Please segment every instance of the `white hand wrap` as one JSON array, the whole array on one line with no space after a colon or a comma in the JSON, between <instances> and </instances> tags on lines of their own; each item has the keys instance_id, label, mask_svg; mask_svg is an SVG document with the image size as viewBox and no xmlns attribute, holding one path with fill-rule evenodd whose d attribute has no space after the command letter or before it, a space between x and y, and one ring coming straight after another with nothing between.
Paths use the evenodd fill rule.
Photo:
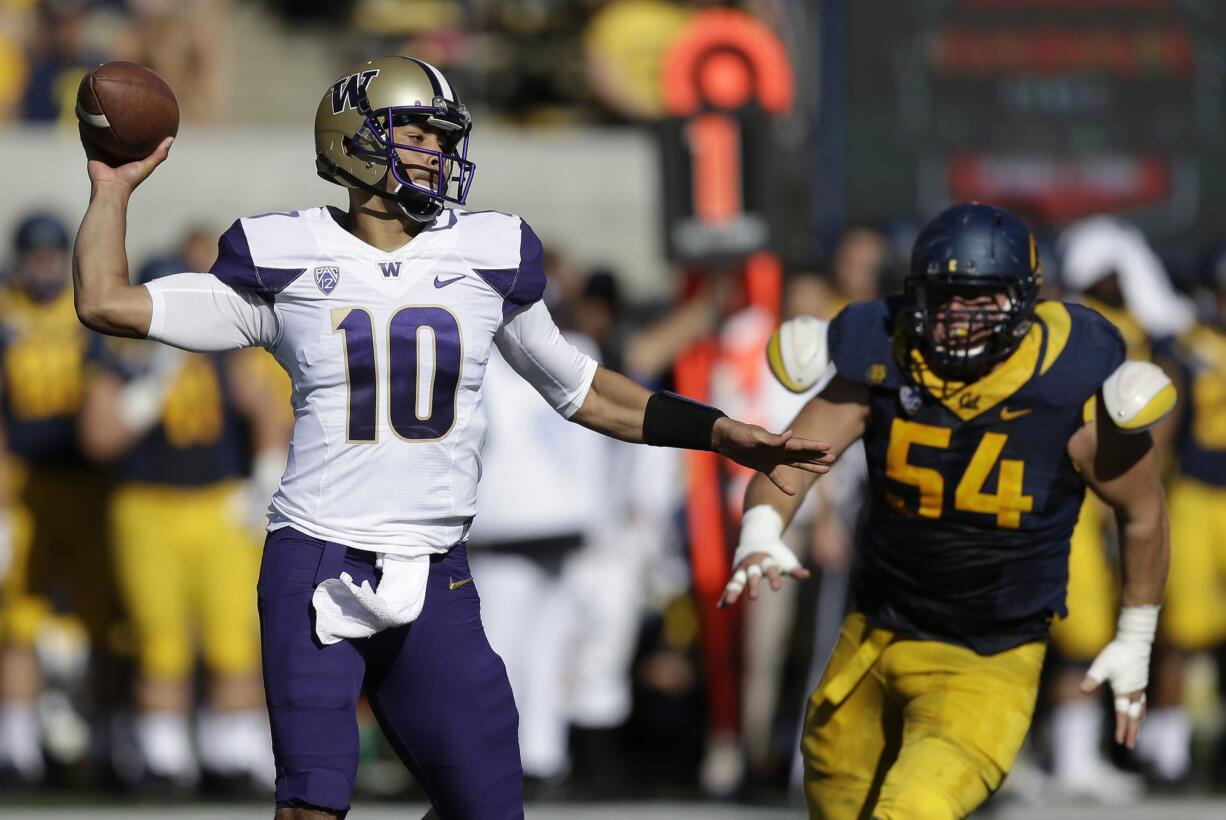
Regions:
<instances>
[{"instance_id":1,"label":"white hand wrap","mask_svg":"<svg viewBox=\"0 0 1226 820\"><path fill-rule=\"evenodd\" d=\"M1116 637L1096 657L1086 675L1096 683L1108 682L1115 695L1126 695L1143 690L1147 687L1152 644L1155 636L1160 606L1156 605L1124 606L1119 613ZM1131 706L1121 710L1117 702L1117 710L1130 712Z\"/></svg>"},{"instance_id":2,"label":"white hand wrap","mask_svg":"<svg viewBox=\"0 0 1226 820\"><path fill-rule=\"evenodd\" d=\"M779 569L781 573L786 574L801 566L799 559L781 540L784 527L783 521L773 507L763 504L747 510L743 517L739 544L733 558L734 572L725 589L725 594L740 594L750 577L760 577L772 567ZM766 553L768 557L746 569L734 569L753 553Z\"/></svg>"}]
</instances>

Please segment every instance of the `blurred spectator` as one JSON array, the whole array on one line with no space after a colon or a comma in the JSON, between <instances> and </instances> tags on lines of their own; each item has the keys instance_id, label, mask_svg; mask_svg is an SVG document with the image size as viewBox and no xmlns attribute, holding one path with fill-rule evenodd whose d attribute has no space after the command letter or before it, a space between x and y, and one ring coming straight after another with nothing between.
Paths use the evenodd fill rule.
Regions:
<instances>
[{"instance_id":1,"label":"blurred spectator","mask_svg":"<svg viewBox=\"0 0 1226 820\"><path fill-rule=\"evenodd\" d=\"M108 655L107 638L116 618L105 532L106 480L86 464L76 443L75 421L83 396L87 350L97 340L77 322L70 288L68 227L53 213L34 213L21 222L14 237L12 270L0 299L0 361L3 365L2 401L5 436L13 456L5 471L8 497L13 500L13 514L2 522L5 541L11 524L15 557L2 591L3 648L0 652L0 770L22 782L37 782L45 773L44 752L56 763L73 764L86 750L90 735L79 713L85 707L82 675L91 652L97 664ZM96 680L92 693L105 699L105 683Z\"/></svg>"},{"instance_id":2,"label":"blurred spectator","mask_svg":"<svg viewBox=\"0 0 1226 820\"><path fill-rule=\"evenodd\" d=\"M218 118L224 107L227 75L224 70L229 63L230 39L228 25L232 14L230 0L127 0L130 18L114 48L117 57L148 65L161 75L175 92L183 120L195 122L211 122Z\"/></svg>"},{"instance_id":3,"label":"blurred spectator","mask_svg":"<svg viewBox=\"0 0 1226 820\"><path fill-rule=\"evenodd\" d=\"M621 118L634 121L655 119L666 114L660 77L667 48L689 20L691 13L686 4L672 0L613 0L604 5L591 19L583 33L585 69L589 89L597 100Z\"/></svg>"},{"instance_id":4,"label":"blurred spectator","mask_svg":"<svg viewBox=\"0 0 1226 820\"><path fill-rule=\"evenodd\" d=\"M75 123L75 98L80 81L88 70L106 59L106 52L91 40L89 29L91 7L95 5L89 0L57 0L38 4L35 23L28 40L27 56L29 67L23 102L23 118L36 122L59 122L65 125Z\"/></svg>"},{"instance_id":5,"label":"blurred spectator","mask_svg":"<svg viewBox=\"0 0 1226 820\"><path fill-rule=\"evenodd\" d=\"M869 299L878 298L889 275L891 253L889 241L880 231L871 227L858 225L847 228L840 235L831 254L830 267L833 282L833 294L820 318L831 319L848 303Z\"/></svg>"}]
</instances>

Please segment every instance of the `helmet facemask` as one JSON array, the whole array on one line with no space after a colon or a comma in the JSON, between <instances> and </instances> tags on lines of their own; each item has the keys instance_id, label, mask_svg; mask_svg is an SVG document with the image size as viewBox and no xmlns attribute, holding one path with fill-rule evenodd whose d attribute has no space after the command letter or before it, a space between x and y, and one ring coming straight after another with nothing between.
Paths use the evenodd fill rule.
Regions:
<instances>
[{"instance_id":1,"label":"helmet facemask","mask_svg":"<svg viewBox=\"0 0 1226 820\"><path fill-rule=\"evenodd\" d=\"M445 203L465 204L476 165L467 159L468 145L471 121L464 106L458 106L436 96L432 106L409 106L385 108L365 112L364 122L350 141L349 148L353 155L385 164L390 171L395 186L390 195L410 217L423 222L431 222L442 210ZM438 131L442 136L442 151L395 142L395 127L409 124ZM431 170L430 185L414 180L399 152L410 152L421 157L423 166Z\"/></svg>"},{"instance_id":2,"label":"helmet facemask","mask_svg":"<svg viewBox=\"0 0 1226 820\"><path fill-rule=\"evenodd\" d=\"M1008 357L1019 345L1030 328L1034 306L1033 298L1028 300L1018 280L979 276L970 281L954 277L939 279L908 277L905 287L906 303L910 312L909 330L913 341L929 364L943 376L964 380L976 378L992 365ZM970 306L953 307L955 297L960 302L972 302Z\"/></svg>"}]
</instances>

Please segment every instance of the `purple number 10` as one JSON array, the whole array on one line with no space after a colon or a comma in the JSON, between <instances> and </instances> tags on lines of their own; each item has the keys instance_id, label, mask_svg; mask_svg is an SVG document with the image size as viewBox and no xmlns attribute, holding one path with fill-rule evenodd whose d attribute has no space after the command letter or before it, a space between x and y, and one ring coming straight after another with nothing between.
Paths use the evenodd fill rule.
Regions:
<instances>
[{"instance_id":1,"label":"purple number 10","mask_svg":"<svg viewBox=\"0 0 1226 820\"><path fill-rule=\"evenodd\" d=\"M409 306L393 313L388 325L387 356L390 425L396 434L405 440L433 440L445 436L454 423L456 399L463 357L459 325L453 314L441 307ZM348 392L348 440L354 442L374 442L377 437L378 378L376 348L371 315L363 308L341 308L333 312L333 329L343 334Z\"/></svg>"}]
</instances>

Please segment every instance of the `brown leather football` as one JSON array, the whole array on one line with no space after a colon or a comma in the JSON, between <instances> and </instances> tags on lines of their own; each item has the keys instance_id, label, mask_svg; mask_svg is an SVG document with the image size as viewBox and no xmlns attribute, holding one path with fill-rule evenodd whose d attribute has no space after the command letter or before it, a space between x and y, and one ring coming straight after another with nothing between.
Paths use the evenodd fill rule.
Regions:
<instances>
[{"instance_id":1,"label":"brown leather football","mask_svg":"<svg viewBox=\"0 0 1226 820\"><path fill-rule=\"evenodd\" d=\"M115 164L143 158L151 154L165 137L177 135L179 123L178 103L168 84L155 72L141 64L123 61L103 63L91 71L83 79L77 93L76 112L84 136Z\"/></svg>"}]
</instances>

